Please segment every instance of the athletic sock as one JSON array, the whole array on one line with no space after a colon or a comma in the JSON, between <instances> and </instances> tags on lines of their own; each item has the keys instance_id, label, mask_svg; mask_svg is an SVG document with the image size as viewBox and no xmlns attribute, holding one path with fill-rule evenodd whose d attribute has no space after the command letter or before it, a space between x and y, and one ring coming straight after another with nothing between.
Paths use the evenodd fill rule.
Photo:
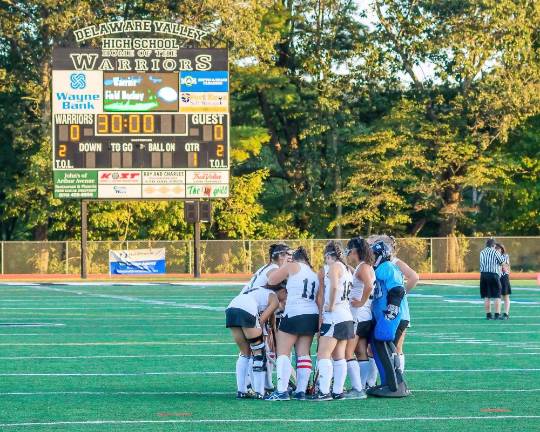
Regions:
<instances>
[{"instance_id":1,"label":"athletic sock","mask_svg":"<svg viewBox=\"0 0 540 432\"><path fill-rule=\"evenodd\" d=\"M400 366L399 369L402 375L403 373L404 375L405 367L405 355L402 353L397 355L399 355Z\"/></svg>"},{"instance_id":2,"label":"athletic sock","mask_svg":"<svg viewBox=\"0 0 540 432\"><path fill-rule=\"evenodd\" d=\"M366 382L368 386L372 387L376 385L378 373L378 369L375 361L374 358L370 357L369 359L370 367L368 376Z\"/></svg>"},{"instance_id":3,"label":"athletic sock","mask_svg":"<svg viewBox=\"0 0 540 432\"><path fill-rule=\"evenodd\" d=\"M339 360L333 360L333 372L334 376L333 389L333 394L342 394L343 392L345 382L347 375L347 363L345 359Z\"/></svg>"},{"instance_id":4,"label":"athletic sock","mask_svg":"<svg viewBox=\"0 0 540 432\"><path fill-rule=\"evenodd\" d=\"M361 374L359 362L354 358L347 360L347 374L351 383L353 389L359 391L363 389L361 378Z\"/></svg>"},{"instance_id":5,"label":"athletic sock","mask_svg":"<svg viewBox=\"0 0 540 432\"><path fill-rule=\"evenodd\" d=\"M263 371L253 371L253 389L259 394L264 396L264 394L266 371L262 370Z\"/></svg>"},{"instance_id":6,"label":"athletic sock","mask_svg":"<svg viewBox=\"0 0 540 432\"><path fill-rule=\"evenodd\" d=\"M250 358L239 354L236 364L236 369L237 391L244 393L247 391L247 387L246 378L248 374L249 362Z\"/></svg>"},{"instance_id":7,"label":"athletic sock","mask_svg":"<svg viewBox=\"0 0 540 432\"><path fill-rule=\"evenodd\" d=\"M366 388L366 384L369 377L369 375L371 371L371 365L369 361L370 360L361 360L359 361L358 361L360 372L360 374L362 389Z\"/></svg>"},{"instance_id":8,"label":"athletic sock","mask_svg":"<svg viewBox=\"0 0 540 432\"><path fill-rule=\"evenodd\" d=\"M284 355L280 355L277 359L276 363L277 381L277 388L278 392L283 392L287 391L289 380L291 373L292 368L289 356Z\"/></svg>"},{"instance_id":9,"label":"athletic sock","mask_svg":"<svg viewBox=\"0 0 540 432\"><path fill-rule=\"evenodd\" d=\"M296 392L305 392L308 384L312 369L312 362L310 356L301 356L297 358L297 368L296 366L297 382L296 384L297 388Z\"/></svg>"},{"instance_id":10,"label":"athletic sock","mask_svg":"<svg viewBox=\"0 0 540 432\"><path fill-rule=\"evenodd\" d=\"M326 394L330 392L330 385L333 373L333 367L331 359L321 359L317 361L317 365L319 373L319 389L321 393Z\"/></svg>"}]
</instances>

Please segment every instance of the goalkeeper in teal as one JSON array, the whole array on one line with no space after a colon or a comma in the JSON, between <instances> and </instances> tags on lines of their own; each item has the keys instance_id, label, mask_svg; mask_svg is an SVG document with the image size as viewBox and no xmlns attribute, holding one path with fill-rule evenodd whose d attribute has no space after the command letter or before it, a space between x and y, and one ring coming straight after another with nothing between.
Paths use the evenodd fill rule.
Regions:
<instances>
[{"instance_id":1,"label":"goalkeeper in teal","mask_svg":"<svg viewBox=\"0 0 540 432\"><path fill-rule=\"evenodd\" d=\"M381 385L368 389L367 394L372 396L383 397L404 397L410 394L399 367L399 357L396 352L394 341L403 313L402 301L405 295L405 284L403 275L397 266L391 262L391 251L384 242L380 241L371 246L376 259L374 266L376 279L375 287L373 293L372 309L374 324L371 340L371 345L381 380Z\"/></svg>"}]
</instances>

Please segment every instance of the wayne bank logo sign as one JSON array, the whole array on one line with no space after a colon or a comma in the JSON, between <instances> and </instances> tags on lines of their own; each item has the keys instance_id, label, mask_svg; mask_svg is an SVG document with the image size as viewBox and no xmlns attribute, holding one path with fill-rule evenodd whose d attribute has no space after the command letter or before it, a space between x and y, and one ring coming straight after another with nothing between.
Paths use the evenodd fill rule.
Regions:
<instances>
[{"instance_id":1,"label":"wayne bank logo sign","mask_svg":"<svg viewBox=\"0 0 540 432\"><path fill-rule=\"evenodd\" d=\"M141 184L141 179L142 177L140 172L132 171L99 171L98 178L98 183L101 184L122 185L137 184Z\"/></svg>"}]
</instances>

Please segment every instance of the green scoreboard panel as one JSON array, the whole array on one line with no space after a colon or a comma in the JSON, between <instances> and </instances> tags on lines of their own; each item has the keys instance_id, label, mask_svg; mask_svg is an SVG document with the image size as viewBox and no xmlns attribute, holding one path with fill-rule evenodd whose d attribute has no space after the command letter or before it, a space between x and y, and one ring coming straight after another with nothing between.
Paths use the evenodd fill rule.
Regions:
<instances>
[{"instance_id":1,"label":"green scoreboard panel","mask_svg":"<svg viewBox=\"0 0 540 432\"><path fill-rule=\"evenodd\" d=\"M102 48L56 48L53 53L52 109L54 193L57 198L148 199L218 198L229 196L229 89L228 56L226 49L181 48L170 50L148 50L110 49L124 40L124 47L130 47L131 39L104 39Z\"/></svg>"}]
</instances>

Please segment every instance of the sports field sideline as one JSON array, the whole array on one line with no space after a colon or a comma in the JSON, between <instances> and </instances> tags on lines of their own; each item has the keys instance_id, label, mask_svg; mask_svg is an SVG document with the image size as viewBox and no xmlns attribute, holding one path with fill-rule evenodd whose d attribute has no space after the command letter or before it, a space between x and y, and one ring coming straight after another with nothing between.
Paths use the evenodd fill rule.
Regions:
<instances>
[{"instance_id":1,"label":"sports field sideline","mask_svg":"<svg viewBox=\"0 0 540 432\"><path fill-rule=\"evenodd\" d=\"M405 375L414 397L398 400L348 400L324 402L271 402L235 399L235 369L236 349L224 325L224 308L241 287L237 284L67 283L51 284L0 283L0 431L234 431L274 430L299 431L397 431L540 431L540 290L534 281L514 281L510 321L486 321L476 282L445 282L421 283L410 297L412 323L405 346L407 359Z\"/></svg>"}]
</instances>

